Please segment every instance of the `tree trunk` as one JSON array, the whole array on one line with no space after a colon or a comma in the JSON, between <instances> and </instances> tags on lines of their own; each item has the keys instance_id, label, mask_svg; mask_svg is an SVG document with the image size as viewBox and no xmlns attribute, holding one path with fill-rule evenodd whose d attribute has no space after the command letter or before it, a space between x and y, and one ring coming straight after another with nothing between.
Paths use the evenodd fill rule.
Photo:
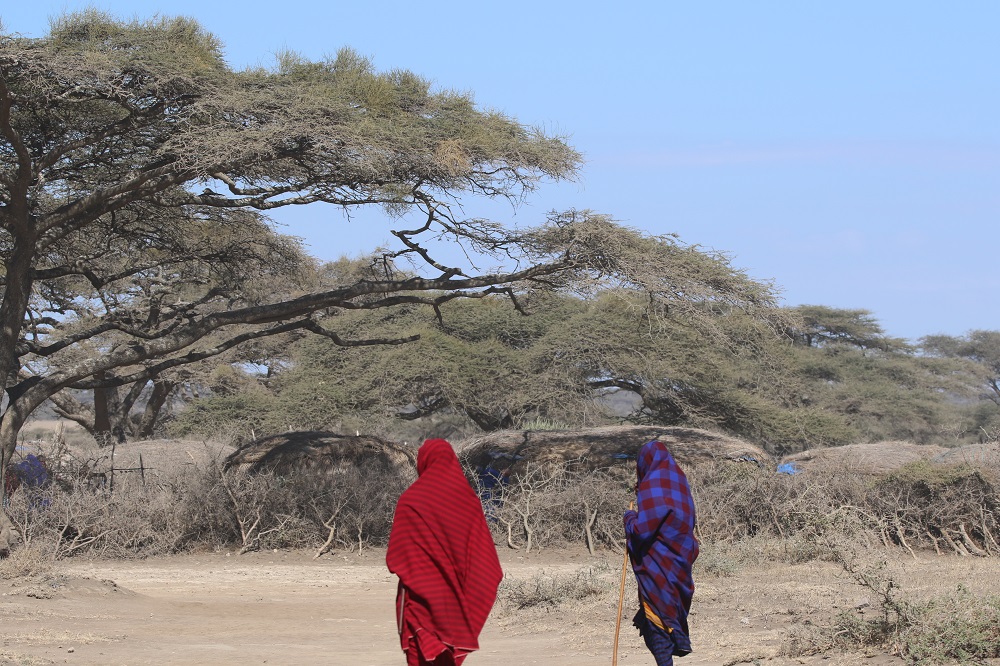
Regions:
<instances>
[{"instance_id":1,"label":"tree trunk","mask_svg":"<svg viewBox=\"0 0 1000 666\"><path fill-rule=\"evenodd\" d=\"M140 439L152 438L156 423L160 415L163 406L178 383L164 379L158 379L153 382L152 392L148 400L138 426L137 434Z\"/></svg>"},{"instance_id":2,"label":"tree trunk","mask_svg":"<svg viewBox=\"0 0 1000 666\"><path fill-rule=\"evenodd\" d=\"M109 393L117 389L97 388L93 390L94 406L94 421L92 434L100 447L108 446L112 441L111 410L109 403ZM105 378L105 373L100 372L95 374L95 378L100 380Z\"/></svg>"},{"instance_id":3,"label":"tree trunk","mask_svg":"<svg viewBox=\"0 0 1000 666\"><path fill-rule=\"evenodd\" d=\"M0 304L0 379L3 383L2 390L7 391L9 387L8 382L16 379L19 368L17 349L33 285L31 276L34 259L36 238L33 234L26 234L22 226L22 233L14 233L12 253L5 263L6 274L2 300ZM0 418L0 479L4 473L16 449L17 437L26 417L17 410L18 396L8 392L8 404Z\"/></svg>"}]
</instances>

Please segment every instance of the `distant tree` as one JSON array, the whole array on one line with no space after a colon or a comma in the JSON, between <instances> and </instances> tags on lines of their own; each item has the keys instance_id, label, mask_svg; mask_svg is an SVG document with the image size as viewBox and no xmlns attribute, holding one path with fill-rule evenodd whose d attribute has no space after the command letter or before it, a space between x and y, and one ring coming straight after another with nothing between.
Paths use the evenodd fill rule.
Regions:
<instances>
[{"instance_id":1,"label":"distant tree","mask_svg":"<svg viewBox=\"0 0 1000 666\"><path fill-rule=\"evenodd\" d=\"M380 336L352 340L337 334L335 312L421 305L436 309L453 300L503 294L514 301L534 289L569 289L582 294L611 285L643 289L651 300L698 320L697 302L709 300L750 311L768 311L774 294L714 258L689 251L669 237L649 237L587 211L555 215L537 228L513 230L495 222L457 217L455 204L463 194L519 200L543 179L573 177L580 157L562 141L497 113L478 110L468 94L432 91L426 81L407 71L375 72L369 62L349 50L318 63L284 52L273 69L230 70L217 40L189 19L119 21L92 10L55 19L47 36L36 39L0 33L0 340L0 371L7 397L0 420L0 469L12 458L20 429L35 408L66 389L100 392L170 379L170 372L272 335L309 331L346 346L398 343L406 339ZM315 282L316 268L294 240L275 233L264 213L280 207L322 202L345 209L376 203L393 216L398 249L376 255L374 264L333 284ZM424 241L443 238L505 267L483 273L438 261ZM110 428L110 415L95 415L95 430Z\"/></svg>"},{"instance_id":2,"label":"distant tree","mask_svg":"<svg viewBox=\"0 0 1000 666\"><path fill-rule=\"evenodd\" d=\"M919 345L926 353L941 357L967 359L978 365L986 391L983 396L1000 406L1000 331L982 330L972 330L964 336L933 335L920 338Z\"/></svg>"},{"instance_id":3,"label":"distant tree","mask_svg":"<svg viewBox=\"0 0 1000 666\"><path fill-rule=\"evenodd\" d=\"M874 352L850 345L841 344L818 348L793 348L789 358L790 376L795 377L802 403L839 416L852 433L851 441L907 440L922 443L932 443L942 440L942 429L957 416L960 401L969 391L969 376L951 360L926 358L904 349Z\"/></svg>"},{"instance_id":4,"label":"distant tree","mask_svg":"<svg viewBox=\"0 0 1000 666\"><path fill-rule=\"evenodd\" d=\"M818 305L801 305L790 309L790 313L798 317L801 323L790 331L793 337L806 346L818 347L830 344L847 344L863 349L877 349L886 351L908 347L904 340L887 336L875 317L870 311L862 309L844 309Z\"/></svg>"}]
</instances>

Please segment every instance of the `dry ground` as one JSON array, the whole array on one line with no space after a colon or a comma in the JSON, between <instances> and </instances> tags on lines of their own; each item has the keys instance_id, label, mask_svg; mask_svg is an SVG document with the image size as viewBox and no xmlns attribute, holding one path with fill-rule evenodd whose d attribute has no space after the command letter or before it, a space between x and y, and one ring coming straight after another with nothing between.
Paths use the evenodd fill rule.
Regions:
<instances>
[{"instance_id":1,"label":"dry ground","mask_svg":"<svg viewBox=\"0 0 1000 666\"><path fill-rule=\"evenodd\" d=\"M396 580L384 569L384 551L374 550L362 554L338 553L314 560L310 551L253 553L242 556L213 553L157 558L139 562L79 561L59 563L46 584L0 581L0 664L289 664L402 665L392 616ZM882 654L826 655L804 658L778 656L789 633L827 619L838 610L868 601L865 592L827 563L749 569L729 578L701 578L690 622L697 652L678 662L679 666L753 664L832 664L882 666L903 662ZM608 587L602 594L556 607L539 606L517 612L498 607L481 637L482 650L465 662L471 666L522 664L586 665L610 664L620 562L617 557L591 558L585 554L549 552L528 556L505 550L500 553L509 581L536 581L585 574ZM1000 567L995 560L931 557L896 563L904 589L920 594L946 591L961 583L974 583L975 591L1000 595ZM621 666L652 665L628 620L622 622Z\"/></svg>"}]
</instances>

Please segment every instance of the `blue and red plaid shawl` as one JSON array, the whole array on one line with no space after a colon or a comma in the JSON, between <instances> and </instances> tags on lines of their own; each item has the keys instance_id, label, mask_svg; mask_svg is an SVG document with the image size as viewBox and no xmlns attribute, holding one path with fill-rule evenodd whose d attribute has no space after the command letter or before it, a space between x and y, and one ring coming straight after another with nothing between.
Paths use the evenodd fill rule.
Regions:
<instances>
[{"instance_id":1,"label":"blue and red plaid shawl","mask_svg":"<svg viewBox=\"0 0 1000 666\"><path fill-rule=\"evenodd\" d=\"M699 552L699 546L694 534L696 520L694 504L686 476L663 443L655 440L645 444L640 451L637 463L637 511L626 511L624 518L629 554L639 587L641 612L643 601L670 633L674 644L674 652L679 656L691 651L687 619L694 590L692 566Z\"/></svg>"}]
</instances>

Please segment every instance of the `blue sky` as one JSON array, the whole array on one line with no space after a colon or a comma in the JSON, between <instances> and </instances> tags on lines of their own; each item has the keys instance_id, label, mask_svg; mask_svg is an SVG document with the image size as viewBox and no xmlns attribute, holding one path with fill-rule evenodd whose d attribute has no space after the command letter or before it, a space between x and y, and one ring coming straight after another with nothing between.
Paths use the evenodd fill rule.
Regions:
<instances>
[{"instance_id":1,"label":"blue sky","mask_svg":"<svg viewBox=\"0 0 1000 666\"><path fill-rule=\"evenodd\" d=\"M613 10L610 3L513 1L501 3L439 2L272 2L212 3L173 0L169 3L115 1L90 3L120 16L191 15L222 39L231 65L271 64L274 53L286 47L317 59L347 45L371 57L380 69L408 68L445 88L472 91L478 103L566 137L587 159L577 182L546 185L518 210L498 206L482 210L517 224L537 224L550 209L591 208L652 233L678 233L683 241L726 252L754 277L775 281L786 303L871 309L889 334L913 339L932 333L962 334L972 329L1000 329L1000 39L1000 3L992 1L773 2L641 2ZM389 239L378 215L362 215L349 223L323 209L305 209L281 217L289 233L304 237L315 255L326 258L359 253ZM37 1L0 9L5 28L34 36L45 34L49 17L87 3Z\"/></svg>"}]
</instances>

